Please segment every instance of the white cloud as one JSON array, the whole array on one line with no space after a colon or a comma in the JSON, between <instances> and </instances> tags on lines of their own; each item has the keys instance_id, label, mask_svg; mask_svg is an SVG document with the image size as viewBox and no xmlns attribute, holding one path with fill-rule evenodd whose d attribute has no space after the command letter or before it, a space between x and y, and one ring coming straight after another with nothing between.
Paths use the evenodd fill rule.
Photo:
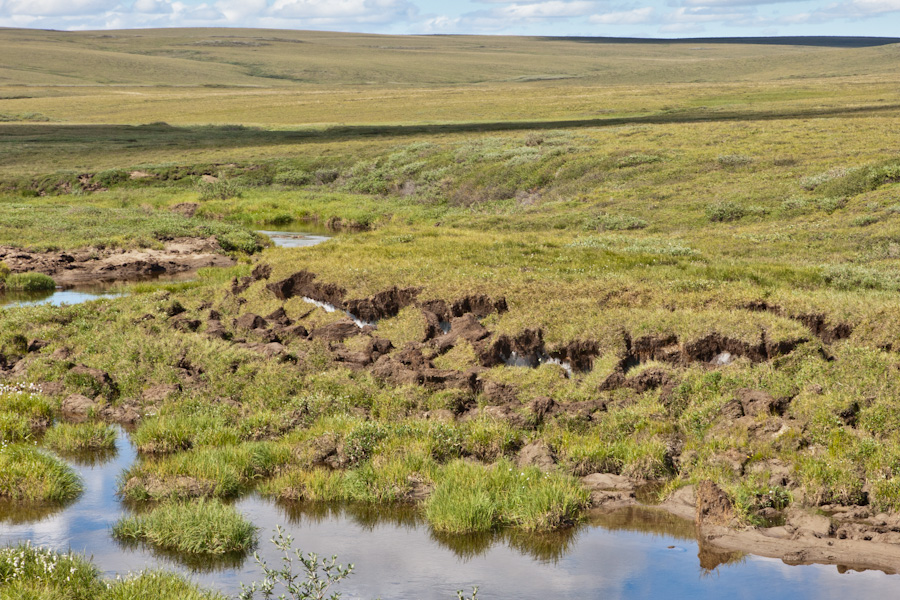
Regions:
<instances>
[{"instance_id":1,"label":"white cloud","mask_svg":"<svg viewBox=\"0 0 900 600\"><path fill-rule=\"evenodd\" d=\"M684 0L682 3L683 6L708 7L713 7L722 6L726 7L731 6L760 6L774 4L793 3L799 0Z\"/></svg>"},{"instance_id":2,"label":"white cloud","mask_svg":"<svg viewBox=\"0 0 900 600\"><path fill-rule=\"evenodd\" d=\"M236 22L262 14L267 10L268 6L267 0L221 0L215 3L216 9L222 13L228 22Z\"/></svg>"},{"instance_id":3,"label":"white cloud","mask_svg":"<svg viewBox=\"0 0 900 600\"><path fill-rule=\"evenodd\" d=\"M110 10L116 6L116 0L9 0L4 3L0 3L0 15L40 17L63 16L80 16L93 14Z\"/></svg>"},{"instance_id":4,"label":"white cloud","mask_svg":"<svg viewBox=\"0 0 900 600\"><path fill-rule=\"evenodd\" d=\"M416 12L416 7L405 0L276 0L266 14L275 17L293 19L309 19L339 22L374 22L381 23L402 20Z\"/></svg>"},{"instance_id":5,"label":"white cloud","mask_svg":"<svg viewBox=\"0 0 900 600\"><path fill-rule=\"evenodd\" d=\"M588 15L595 9L596 3L587 1L572 1L552 0L543 2L531 3L513 3L493 11L496 16L514 19L534 19L575 17Z\"/></svg>"},{"instance_id":6,"label":"white cloud","mask_svg":"<svg viewBox=\"0 0 900 600\"><path fill-rule=\"evenodd\" d=\"M655 11L653 7L645 7L626 11L612 12L608 13L591 15L588 21L593 24L639 24L651 22L655 21Z\"/></svg>"},{"instance_id":7,"label":"white cloud","mask_svg":"<svg viewBox=\"0 0 900 600\"><path fill-rule=\"evenodd\" d=\"M894 12L900 12L900 0L851 0L853 1L836 4L834 4L815 12L846 18L862 18Z\"/></svg>"}]
</instances>

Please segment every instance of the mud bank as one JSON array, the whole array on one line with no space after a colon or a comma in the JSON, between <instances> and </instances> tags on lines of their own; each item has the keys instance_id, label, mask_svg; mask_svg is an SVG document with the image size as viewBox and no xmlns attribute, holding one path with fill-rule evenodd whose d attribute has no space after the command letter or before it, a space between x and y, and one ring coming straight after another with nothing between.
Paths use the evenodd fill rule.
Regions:
<instances>
[{"instance_id":1,"label":"mud bank","mask_svg":"<svg viewBox=\"0 0 900 600\"><path fill-rule=\"evenodd\" d=\"M617 475L597 473L583 478L583 484L591 490L594 512L613 512L632 506L661 510L683 519L693 521L699 545L719 554L740 553L778 559L789 565L836 565L840 571L853 570L878 570L890 575L900 573L900 516L874 513L866 507L836 507L831 511L791 506L780 516L780 524L769 527L736 527L735 515L730 500L716 485L706 481L699 485L680 488L661 504L651 505L640 502L640 489L648 484Z\"/></svg>"},{"instance_id":2,"label":"mud bank","mask_svg":"<svg viewBox=\"0 0 900 600\"><path fill-rule=\"evenodd\" d=\"M206 238L179 238L166 243L163 249L140 249L132 250L110 249L86 249L75 251L30 252L8 246L0 246L0 261L4 261L13 273L33 271L51 276L62 287L84 284L114 281L137 280L180 273L206 267L232 266L236 261L227 255L214 237Z\"/></svg>"}]
</instances>

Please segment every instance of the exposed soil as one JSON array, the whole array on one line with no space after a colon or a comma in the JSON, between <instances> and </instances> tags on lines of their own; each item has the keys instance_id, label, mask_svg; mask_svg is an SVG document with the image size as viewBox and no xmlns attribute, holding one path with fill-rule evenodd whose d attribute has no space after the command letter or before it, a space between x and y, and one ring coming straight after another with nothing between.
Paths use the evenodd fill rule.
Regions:
<instances>
[{"instance_id":1,"label":"exposed soil","mask_svg":"<svg viewBox=\"0 0 900 600\"><path fill-rule=\"evenodd\" d=\"M181 238L167 242L163 250L149 249L128 250L114 249L89 249L78 251L29 252L9 246L0 246L0 261L4 261L14 273L33 271L50 275L58 285L65 286L103 282L137 280L195 270L203 267L230 266L236 261L226 255L215 238Z\"/></svg>"},{"instance_id":2,"label":"exposed soil","mask_svg":"<svg viewBox=\"0 0 900 600\"><path fill-rule=\"evenodd\" d=\"M843 570L880 570L890 574L900 573L900 515L874 514L868 507L822 506L818 512L794 506L783 512L784 524L770 527L738 527L730 498L712 482L704 481L698 486L686 486L679 489L660 505L643 505L661 510L694 522L700 547L701 558L706 557L705 569L713 569L734 557L734 553L746 553L778 559L789 565L812 564L832 564ZM595 473L582 478L582 484L590 490L593 509L607 512L641 504L636 498L636 492L645 482L609 473Z\"/></svg>"},{"instance_id":3,"label":"exposed soil","mask_svg":"<svg viewBox=\"0 0 900 600\"><path fill-rule=\"evenodd\" d=\"M853 325L843 322L834 323L823 313L801 313L791 314L781 307L764 301L753 301L742 307L752 311L765 311L798 321L810 329L811 333L821 339L824 343L829 344L844 339L849 338L853 331Z\"/></svg>"}]
</instances>

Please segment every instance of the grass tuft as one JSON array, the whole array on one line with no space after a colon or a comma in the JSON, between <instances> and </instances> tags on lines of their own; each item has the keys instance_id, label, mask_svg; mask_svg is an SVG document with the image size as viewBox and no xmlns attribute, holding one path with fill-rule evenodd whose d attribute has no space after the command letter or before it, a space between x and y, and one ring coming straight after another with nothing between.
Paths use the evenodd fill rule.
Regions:
<instances>
[{"instance_id":1,"label":"grass tuft","mask_svg":"<svg viewBox=\"0 0 900 600\"><path fill-rule=\"evenodd\" d=\"M195 555L219 555L245 552L256 546L258 529L231 506L217 500L202 499L189 503L171 501L162 504L141 515L122 519L113 526L113 535L120 540L142 542L164 550Z\"/></svg>"}]
</instances>

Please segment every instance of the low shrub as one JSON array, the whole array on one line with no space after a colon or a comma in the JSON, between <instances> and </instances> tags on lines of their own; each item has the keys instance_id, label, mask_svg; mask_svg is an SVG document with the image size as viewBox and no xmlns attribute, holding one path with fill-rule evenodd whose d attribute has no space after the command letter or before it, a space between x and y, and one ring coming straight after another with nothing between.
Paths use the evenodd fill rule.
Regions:
<instances>
[{"instance_id":1,"label":"low shrub","mask_svg":"<svg viewBox=\"0 0 900 600\"><path fill-rule=\"evenodd\" d=\"M728 201L713 204L708 206L706 210L706 214L709 220L713 222L729 222L739 220L748 214L747 208L737 203Z\"/></svg>"},{"instance_id":2,"label":"low shrub","mask_svg":"<svg viewBox=\"0 0 900 600\"><path fill-rule=\"evenodd\" d=\"M851 220L850 225L854 227L865 227L876 223L881 220L879 216L875 215L861 215Z\"/></svg>"},{"instance_id":3,"label":"low shrub","mask_svg":"<svg viewBox=\"0 0 900 600\"><path fill-rule=\"evenodd\" d=\"M750 164L753 162L753 158L745 155L737 154L730 154L728 155L721 155L717 157L716 162L721 166L727 168L731 168L745 166Z\"/></svg>"},{"instance_id":4,"label":"low shrub","mask_svg":"<svg viewBox=\"0 0 900 600\"><path fill-rule=\"evenodd\" d=\"M618 160L616 166L620 168L630 167L660 162L663 160L661 156L639 153L633 153L635 154L630 154Z\"/></svg>"},{"instance_id":5,"label":"low shrub","mask_svg":"<svg viewBox=\"0 0 900 600\"><path fill-rule=\"evenodd\" d=\"M199 200L203 201L216 200L226 200L234 198L241 198L243 190L239 184L229 180L219 180L221 181L209 182L202 181L198 184Z\"/></svg>"},{"instance_id":6,"label":"low shrub","mask_svg":"<svg viewBox=\"0 0 900 600\"><path fill-rule=\"evenodd\" d=\"M602 213L589 219L585 224L586 230L609 231L619 231L643 229L648 226L648 222L641 218L624 215L615 215Z\"/></svg>"},{"instance_id":7,"label":"low shrub","mask_svg":"<svg viewBox=\"0 0 900 600\"><path fill-rule=\"evenodd\" d=\"M286 171L281 171L276 174L273 182L280 185L300 187L309 184L313 179L313 175L307 171L300 169L294 169Z\"/></svg>"}]
</instances>

